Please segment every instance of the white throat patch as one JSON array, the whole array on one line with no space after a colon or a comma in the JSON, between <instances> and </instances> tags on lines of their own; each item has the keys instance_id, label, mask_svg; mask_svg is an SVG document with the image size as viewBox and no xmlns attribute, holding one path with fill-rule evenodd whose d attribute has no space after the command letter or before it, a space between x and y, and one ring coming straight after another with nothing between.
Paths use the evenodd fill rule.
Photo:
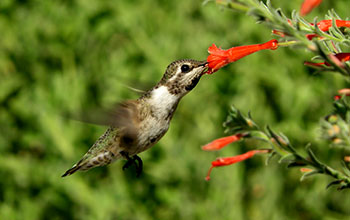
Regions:
<instances>
[{"instance_id":1,"label":"white throat patch","mask_svg":"<svg viewBox=\"0 0 350 220\"><path fill-rule=\"evenodd\" d=\"M166 86L160 86L152 91L151 94L150 102L151 104L157 112L156 113L160 115L164 114L168 114L169 109L170 109L178 102L178 98L179 99L177 95L171 94Z\"/></svg>"}]
</instances>

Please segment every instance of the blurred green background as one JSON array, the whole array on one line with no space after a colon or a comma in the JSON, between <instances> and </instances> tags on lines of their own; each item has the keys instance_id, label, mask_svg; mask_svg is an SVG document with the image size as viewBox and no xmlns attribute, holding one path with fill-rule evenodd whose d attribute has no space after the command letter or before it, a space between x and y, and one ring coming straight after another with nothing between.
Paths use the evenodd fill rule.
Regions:
<instances>
[{"instance_id":1,"label":"blurred green background","mask_svg":"<svg viewBox=\"0 0 350 220\"><path fill-rule=\"evenodd\" d=\"M333 74L315 75L313 70L303 66L303 61L309 59L312 55L303 50L283 48L273 51L262 51L238 61L211 75L204 76L196 88L181 101L168 132L156 146L140 155L144 162L144 173L137 179L133 170L122 171L123 161L65 178L59 177L82 156L106 128L65 119L61 116L63 112L83 111L98 106L108 106L118 101L139 97L126 86L149 88L159 80L170 62L182 58L205 59L207 55L206 49L213 43L224 48L240 45L266 42L272 38L270 30L255 23L254 19L244 14L221 9L212 2L205 5L200 1L133 0L129 1L93 0L0 0L0 220L30 219L243 219L350 219L350 191L325 190L325 186L332 179L320 175L299 183L300 173L297 168L288 170L274 159L268 166L264 165L264 155L232 166L214 169L211 182L206 182L204 178L212 160L219 156L235 155L260 146L237 143L217 153L205 152L200 149L201 145L224 135L222 125L231 103L246 114L250 109L254 119L262 125L269 124L276 131L283 131L301 151L306 143L311 142L322 161L332 161L332 156L337 155L336 149L330 149L320 139L318 125L320 118L332 111L332 97L338 89L348 86L341 77ZM341 17L348 17L348 1L325 1L307 17L311 22L317 14L320 18L331 8L335 8ZM288 15L294 8L298 10L302 1L275 1L272 5L282 8ZM336 162L332 166L340 169L340 164Z\"/></svg>"}]
</instances>

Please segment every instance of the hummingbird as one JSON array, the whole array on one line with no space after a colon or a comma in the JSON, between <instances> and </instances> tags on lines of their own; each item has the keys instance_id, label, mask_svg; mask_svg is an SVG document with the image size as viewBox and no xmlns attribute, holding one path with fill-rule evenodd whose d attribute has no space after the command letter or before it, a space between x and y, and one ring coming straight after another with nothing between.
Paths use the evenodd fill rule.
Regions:
<instances>
[{"instance_id":1,"label":"hummingbird","mask_svg":"<svg viewBox=\"0 0 350 220\"><path fill-rule=\"evenodd\" d=\"M153 146L164 136L168 129L172 118L180 100L194 88L205 73L207 69L207 61L199 61L191 59L181 59L173 62L169 64L162 78L154 87L147 91L139 98L135 100L129 100L119 103L112 111L108 113L109 126L105 133L100 137L80 160L61 176L64 177L72 174L78 171L86 171L94 167L107 165L119 159L125 158L127 161L123 167L123 170L135 164L137 177L141 174L143 165L142 161L138 154L148 149Z\"/></svg>"}]
</instances>

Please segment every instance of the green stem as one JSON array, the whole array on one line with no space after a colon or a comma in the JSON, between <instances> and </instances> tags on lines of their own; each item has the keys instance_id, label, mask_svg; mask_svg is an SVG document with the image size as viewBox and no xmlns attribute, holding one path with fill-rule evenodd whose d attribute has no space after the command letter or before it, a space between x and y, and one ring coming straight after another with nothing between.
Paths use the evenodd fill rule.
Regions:
<instances>
[{"instance_id":1,"label":"green stem","mask_svg":"<svg viewBox=\"0 0 350 220\"><path fill-rule=\"evenodd\" d=\"M278 45L282 47L286 47L300 43L299 41L287 41L285 42L279 42Z\"/></svg>"},{"instance_id":2,"label":"green stem","mask_svg":"<svg viewBox=\"0 0 350 220\"><path fill-rule=\"evenodd\" d=\"M237 10L245 13L248 12L249 9L250 8L242 4L234 2L230 2L219 0L217 0L216 3L217 4L228 8Z\"/></svg>"},{"instance_id":3,"label":"green stem","mask_svg":"<svg viewBox=\"0 0 350 220\"><path fill-rule=\"evenodd\" d=\"M325 164L324 171L325 169L325 174L326 174L333 177L334 178L339 180L343 180L349 188L350 186L350 177L349 177L334 169L326 165Z\"/></svg>"}]
</instances>

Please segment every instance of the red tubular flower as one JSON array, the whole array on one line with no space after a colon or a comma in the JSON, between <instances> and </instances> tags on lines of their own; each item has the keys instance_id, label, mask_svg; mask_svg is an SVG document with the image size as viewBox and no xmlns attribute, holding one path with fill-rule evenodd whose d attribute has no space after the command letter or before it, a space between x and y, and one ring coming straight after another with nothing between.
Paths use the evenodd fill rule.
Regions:
<instances>
[{"instance_id":1,"label":"red tubular flower","mask_svg":"<svg viewBox=\"0 0 350 220\"><path fill-rule=\"evenodd\" d=\"M342 62L345 62L350 60L350 53L339 53L337 54L331 55L330 57L338 66L342 66ZM308 61L304 62L304 65L313 66L320 66L324 65L329 66L331 65L327 62L321 62L319 63L307 62Z\"/></svg>"},{"instance_id":2,"label":"red tubular flower","mask_svg":"<svg viewBox=\"0 0 350 220\"><path fill-rule=\"evenodd\" d=\"M284 37L286 36L286 33L283 32L278 30L272 30L272 33L283 38Z\"/></svg>"},{"instance_id":3,"label":"red tubular flower","mask_svg":"<svg viewBox=\"0 0 350 220\"><path fill-rule=\"evenodd\" d=\"M229 144L240 140L243 135L241 134L237 134L235 135L230 136L226 137L223 137L215 140L203 146L202 149L208 151L213 151L218 150L224 147Z\"/></svg>"},{"instance_id":4,"label":"red tubular flower","mask_svg":"<svg viewBox=\"0 0 350 220\"><path fill-rule=\"evenodd\" d=\"M304 2L302 4L300 11L300 15L303 16L307 15L309 13L323 1L321 0L304 0Z\"/></svg>"},{"instance_id":5,"label":"red tubular flower","mask_svg":"<svg viewBox=\"0 0 350 220\"><path fill-rule=\"evenodd\" d=\"M274 39L262 44L259 44L243 46L233 47L227 50L223 50L219 48L217 48L215 44L208 48L208 51L210 54L207 58L209 69L207 73L210 74L215 72L224 66L230 63L240 59L248 55L258 51L266 49L270 49L274 50L278 48L278 41Z\"/></svg>"},{"instance_id":6,"label":"red tubular flower","mask_svg":"<svg viewBox=\"0 0 350 220\"><path fill-rule=\"evenodd\" d=\"M211 172L214 167L225 166L233 164L250 158L257 154L269 153L271 151L266 149L264 150L252 150L240 155L229 157L219 158L214 161L212 161L212 165L210 168L206 177L206 180L209 181Z\"/></svg>"},{"instance_id":7,"label":"red tubular flower","mask_svg":"<svg viewBox=\"0 0 350 220\"><path fill-rule=\"evenodd\" d=\"M332 20L321 20L321 21L317 23L317 25L320 30L325 32L329 30L330 27L332 27ZM350 21L344 20L336 20L335 22L337 27L350 27ZM311 23L309 24L313 25L313 23Z\"/></svg>"}]
</instances>

